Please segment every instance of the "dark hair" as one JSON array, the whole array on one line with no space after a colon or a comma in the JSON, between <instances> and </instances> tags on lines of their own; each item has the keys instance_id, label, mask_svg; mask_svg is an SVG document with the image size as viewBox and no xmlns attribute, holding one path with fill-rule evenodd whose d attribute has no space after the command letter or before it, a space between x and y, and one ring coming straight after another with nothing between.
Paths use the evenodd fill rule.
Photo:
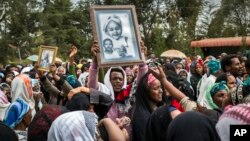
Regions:
<instances>
[{"instance_id":1,"label":"dark hair","mask_svg":"<svg viewBox=\"0 0 250 141\"><path fill-rule=\"evenodd\" d=\"M28 128L28 134L27 136L29 141L47 141L48 132L53 121L59 116L64 113L68 112L68 111L65 107L56 105L52 105L46 104L41 110L37 112L34 118L31 122Z\"/></svg>"},{"instance_id":2,"label":"dark hair","mask_svg":"<svg viewBox=\"0 0 250 141\"><path fill-rule=\"evenodd\" d=\"M124 73L122 69L118 68L112 68L110 72L110 80L111 78L111 73L114 72L118 72L122 74L123 78L124 78Z\"/></svg>"},{"instance_id":3,"label":"dark hair","mask_svg":"<svg viewBox=\"0 0 250 141\"><path fill-rule=\"evenodd\" d=\"M1 139L11 141L18 141L18 137L15 133L14 130L13 130L8 126L4 124L4 123L0 121L0 130L1 128L0 137Z\"/></svg>"},{"instance_id":4,"label":"dark hair","mask_svg":"<svg viewBox=\"0 0 250 141\"><path fill-rule=\"evenodd\" d=\"M148 110L151 114L153 111L153 110L150 103L151 103L150 92L150 88L148 84L148 77L150 73L148 73L144 75L139 82L138 87L137 85L136 94L135 92L136 99L135 106L138 107L143 107L143 108ZM162 95L162 102L161 102L157 105L159 106L163 105L163 104L168 102L166 96L165 91L162 85L163 94Z\"/></svg>"},{"instance_id":5,"label":"dark hair","mask_svg":"<svg viewBox=\"0 0 250 141\"><path fill-rule=\"evenodd\" d=\"M232 55L228 55L224 57L223 58L221 61L221 67L223 71L224 72L228 71L226 70L226 66L230 66L232 63L232 59L234 58L238 58L238 56L234 54L230 54Z\"/></svg>"},{"instance_id":6,"label":"dark hair","mask_svg":"<svg viewBox=\"0 0 250 141\"><path fill-rule=\"evenodd\" d=\"M81 67L82 74L84 72L84 68L88 68L89 70L90 66L90 62L89 62L85 64Z\"/></svg>"},{"instance_id":7,"label":"dark hair","mask_svg":"<svg viewBox=\"0 0 250 141\"><path fill-rule=\"evenodd\" d=\"M107 38L103 40L103 47L106 41L110 41L112 44L113 46L113 43L111 39Z\"/></svg>"},{"instance_id":8,"label":"dark hair","mask_svg":"<svg viewBox=\"0 0 250 141\"><path fill-rule=\"evenodd\" d=\"M12 68L16 68L16 66L14 65L10 65L6 67L6 74L10 73L10 69Z\"/></svg>"},{"instance_id":9,"label":"dark hair","mask_svg":"<svg viewBox=\"0 0 250 141\"><path fill-rule=\"evenodd\" d=\"M184 65L181 63L179 62L175 64L175 68L177 65L181 65L183 70L184 69L185 69Z\"/></svg>"},{"instance_id":10,"label":"dark hair","mask_svg":"<svg viewBox=\"0 0 250 141\"><path fill-rule=\"evenodd\" d=\"M176 72L174 64L170 63L166 64L165 65L165 69L166 71L170 70L174 72ZM165 71L165 73L166 73L166 72Z\"/></svg>"},{"instance_id":11,"label":"dark hair","mask_svg":"<svg viewBox=\"0 0 250 141\"><path fill-rule=\"evenodd\" d=\"M215 84L216 83L218 83L223 81L227 82L228 80L229 75L230 76L234 76L232 74L228 73L224 73L220 75L216 78Z\"/></svg>"},{"instance_id":12,"label":"dark hair","mask_svg":"<svg viewBox=\"0 0 250 141\"><path fill-rule=\"evenodd\" d=\"M67 109L71 110L69 111L85 110L87 111L89 107L90 103L89 98L90 97L83 93L78 93L74 95L70 101L68 101L66 105Z\"/></svg>"},{"instance_id":13,"label":"dark hair","mask_svg":"<svg viewBox=\"0 0 250 141\"><path fill-rule=\"evenodd\" d=\"M3 90L4 88L8 88L11 89L11 87L6 83L1 83L0 85L0 89Z\"/></svg>"}]
</instances>

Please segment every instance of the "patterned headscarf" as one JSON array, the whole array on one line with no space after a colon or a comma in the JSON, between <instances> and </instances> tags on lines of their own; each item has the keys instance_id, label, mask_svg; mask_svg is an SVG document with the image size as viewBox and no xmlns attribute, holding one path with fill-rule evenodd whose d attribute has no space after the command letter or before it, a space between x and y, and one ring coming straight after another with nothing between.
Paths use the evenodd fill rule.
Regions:
<instances>
[{"instance_id":1,"label":"patterned headscarf","mask_svg":"<svg viewBox=\"0 0 250 141\"><path fill-rule=\"evenodd\" d=\"M223 113L220 118L221 119L225 117L228 117L233 118L239 121L244 124L250 124L250 103L242 103L244 104L239 104L235 106L230 105L225 108Z\"/></svg>"},{"instance_id":2,"label":"patterned headscarf","mask_svg":"<svg viewBox=\"0 0 250 141\"><path fill-rule=\"evenodd\" d=\"M211 97L215 97L213 96L218 92L222 90L227 90L225 91L229 92L228 88L226 84L227 83L223 81L219 83L215 83L211 89L210 92Z\"/></svg>"},{"instance_id":3,"label":"patterned headscarf","mask_svg":"<svg viewBox=\"0 0 250 141\"><path fill-rule=\"evenodd\" d=\"M240 104L232 106L233 105L226 106L223 113L220 117L219 121L217 122L216 127L218 133L221 139L221 141L229 141L230 139L230 126L233 125L241 125L250 124L250 105L249 103L247 104Z\"/></svg>"},{"instance_id":4,"label":"patterned headscarf","mask_svg":"<svg viewBox=\"0 0 250 141\"><path fill-rule=\"evenodd\" d=\"M250 103L250 85L249 83L245 83L244 81L244 83L237 86L237 88L232 89L231 94L232 103L235 105L239 104L240 103Z\"/></svg>"},{"instance_id":5,"label":"patterned headscarf","mask_svg":"<svg viewBox=\"0 0 250 141\"><path fill-rule=\"evenodd\" d=\"M51 141L76 141L94 141L96 136L95 136L97 121L97 117L98 119L97 114L86 111L73 111L75 112L71 112L63 114L56 119L52 124L49 130L48 136L48 140Z\"/></svg>"},{"instance_id":6,"label":"patterned headscarf","mask_svg":"<svg viewBox=\"0 0 250 141\"><path fill-rule=\"evenodd\" d=\"M21 98L17 98L17 100L11 104L9 108L6 112L4 120L4 123L10 127L14 129L16 126L17 125L21 122L25 115L29 110L29 106L28 103L27 103L23 100Z\"/></svg>"}]
</instances>

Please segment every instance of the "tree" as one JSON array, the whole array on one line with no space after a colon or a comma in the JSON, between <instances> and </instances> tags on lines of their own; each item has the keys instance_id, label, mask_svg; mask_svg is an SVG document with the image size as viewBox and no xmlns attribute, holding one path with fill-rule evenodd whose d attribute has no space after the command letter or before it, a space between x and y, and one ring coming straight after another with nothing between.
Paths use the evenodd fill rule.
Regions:
<instances>
[{"instance_id":1,"label":"tree","mask_svg":"<svg viewBox=\"0 0 250 141\"><path fill-rule=\"evenodd\" d=\"M17 1L6 1L5 3L8 7L8 12L5 17L4 21L5 22L1 24L4 25L4 29L2 32L2 40L5 40L1 42L5 49L7 54L9 49L7 45L10 44L17 47L17 48L21 49L22 54L21 52L23 58L27 56L29 54L30 50L29 43L31 40L31 34L35 32L36 30L36 23L38 20L37 15L37 11L34 10L37 5L37 1L35 0L21 0ZM3 61L8 61L6 60L5 60ZM4 56L6 55L5 53Z\"/></svg>"},{"instance_id":2,"label":"tree","mask_svg":"<svg viewBox=\"0 0 250 141\"><path fill-rule=\"evenodd\" d=\"M218 11L211 23L209 28L209 32L208 32L210 37L227 37L242 36L246 36L250 34L249 26L250 24L250 5L249 0L237 0L239 1L231 0L222 0L221 4L221 8Z\"/></svg>"},{"instance_id":3,"label":"tree","mask_svg":"<svg viewBox=\"0 0 250 141\"><path fill-rule=\"evenodd\" d=\"M86 41L86 39L88 39L85 35L89 36L89 31L85 28L89 28L88 17L86 13L87 8L83 6L86 4L82 1L80 1L75 9L72 6L72 4L70 0L55 0L51 1L49 0L45 0L44 3L44 8L41 14L42 21L41 24L41 29L44 42L45 45L54 45L59 47L59 49L58 56L63 57L67 56L69 49L72 44L76 45L79 49L80 50L85 50L84 48Z\"/></svg>"}]
</instances>

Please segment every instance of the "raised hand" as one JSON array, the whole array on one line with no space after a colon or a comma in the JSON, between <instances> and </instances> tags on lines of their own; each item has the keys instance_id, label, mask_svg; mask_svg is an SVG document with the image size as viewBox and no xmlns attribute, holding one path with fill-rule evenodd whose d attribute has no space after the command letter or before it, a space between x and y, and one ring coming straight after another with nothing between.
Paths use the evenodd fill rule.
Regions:
<instances>
[{"instance_id":1,"label":"raised hand","mask_svg":"<svg viewBox=\"0 0 250 141\"><path fill-rule=\"evenodd\" d=\"M40 78L44 76L44 70L38 69L37 67L36 71L37 70L38 77Z\"/></svg>"},{"instance_id":2,"label":"raised hand","mask_svg":"<svg viewBox=\"0 0 250 141\"><path fill-rule=\"evenodd\" d=\"M70 50L69 58L72 59L76 56L77 52L78 51L76 46L72 45L71 49Z\"/></svg>"},{"instance_id":3,"label":"raised hand","mask_svg":"<svg viewBox=\"0 0 250 141\"><path fill-rule=\"evenodd\" d=\"M91 48L91 53L93 57L93 61L97 61L97 54L100 53L100 49L97 41L94 41L94 42Z\"/></svg>"},{"instance_id":4,"label":"raised hand","mask_svg":"<svg viewBox=\"0 0 250 141\"><path fill-rule=\"evenodd\" d=\"M154 69L150 68L149 70L154 76L160 80L161 80L166 78L166 76L163 70L160 66L157 66L157 69Z\"/></svg>"},{"instance_id":5,"label":"raised hand","mask_svg":"<svg viewBox=\"0 0 250 141\"><path fill-rule=\"evenodd\" d=\"M74 89L70 90L70 91L67 96L68 96L68 99L71 100L71 99L74 95L78 93L82 93L88 95L90 93L90 89L86 87L82 86L83 87L78 87Z\"/></svg>"},{"instance_id":6,"label":"raised hand","mask_svg":"<svg viewBox=\"0 0 250 141\"><path fill-rule=\"evenodd\" d=\"M70 90L70 91L67 96L69 101L70 99L71 101L71 98L77 93L79 93L77 90L74 89Z\"/></svg>"},{"instance_id":7,"label":"raised hand","mask_svg":"<svg viewBox=\"0 0 250 141\"><path fill-rule=\"evenodd\" d=\"M131 118L129 118L125 116L121 118L116 118L116 123L119 127L121 129L125 127L126 126L130 125L131 120L129 119Z\"/></svg>"}]
</instances>

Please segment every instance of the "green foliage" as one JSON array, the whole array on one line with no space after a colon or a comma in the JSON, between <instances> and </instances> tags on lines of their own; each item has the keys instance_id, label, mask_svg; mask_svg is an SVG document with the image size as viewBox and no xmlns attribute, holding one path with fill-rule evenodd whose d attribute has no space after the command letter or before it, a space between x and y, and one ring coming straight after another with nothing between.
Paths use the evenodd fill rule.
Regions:
<instances>
[{"instance_id":1,"label":"green foliage","mask_svg":"<svg viewBox=\"0 0 250 141\"><path fill-rule=\"evenodd\" d=\"M90 49L92 42L92 27L88 10L90 5L126 5L130 4L135 5L141 34L146 46L157 55L168 49L177 49L184 52L189 55L195 55L201 53L199 49L190 49L190 43L192 40L205 38L220 37L243 36L249 35L250 29L250 4L249 0L222 0L220 7L213 5L207 0L129 0L80 0L77 4L73 6L71 0L0 0L0 23L2 27L0 30L0 63L4 63L10 61L18 61L17 49L9 47L9 44L20 48L23 59L29 55L38 53L38 45L44 45L59 46L58 56L66 60L68 51L73 43L78 47L79 51L77 59L90 57ZM205 14L201 12L205 10Z\"/></svg>"},{"instance_id":2,"label":"green foliage","mask_svg":"<svg viewBox=\"0 0 250 141\"><path fill-rule=\"evenodd\" d=\"M162 52L166 50L165 37L164 39L163 32L164 34L163 29L159 28L160 27L155 27L152 31L151 37L152 39L151 45L149 47L150 51L153 51L149 53L153 53L157 56L159 56Z\"/></svg>"}]
</instances>

